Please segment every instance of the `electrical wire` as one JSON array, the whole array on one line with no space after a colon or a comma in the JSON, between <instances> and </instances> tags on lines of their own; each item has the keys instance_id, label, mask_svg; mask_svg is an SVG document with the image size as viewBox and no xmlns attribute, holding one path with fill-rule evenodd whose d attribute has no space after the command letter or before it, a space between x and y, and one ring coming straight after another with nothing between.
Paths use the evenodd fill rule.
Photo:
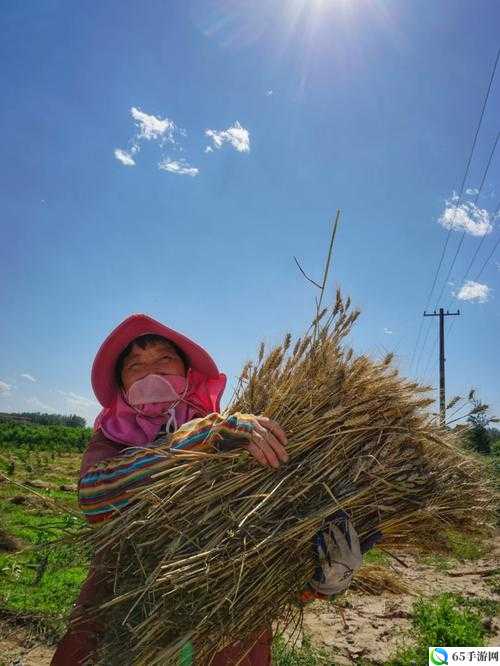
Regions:
<instances>
[{"instance_id":1,"label":"electrical wire","mask_svg":"<svg viewBox=\"0 0 500 666\"><path fill-rule=\"evenodd\" d=\"M487 91L483 102L479 119L472 145L461 184L459 197L455 207L454 216L446 237L437 268L435 272L431 288L428 295L424 311L428 309L446 251L454 224L457 210L460 202L463 196L464 187L469 173L470 167L475 150L479 134L482 124L488 100L490 95L498 64L500 57L500 49L499 47L490 78ZM423 317L420 324L416 342L412 354L410 364L410 372L419 343L423 327ZM419 354L415 370L417 376L421 357L427 341L431 324L429 324L422 349ZM443 283L446 285L447 280Z\"/></svg>"},{"instance_id":2,"label":"electrical wire","mask_svg":"<svg viewBox=\"0 0 500 666\"><path fill-rule=\"evenodd\" d=\"M484 171L480 186L473 200L474 205L476 205L481 192L492 162L494 154L496 150L500 135L500 133L498 133L489 156L488 162ZM440 302L454 266L467 232L464 230L461 236L460 241L449 269L436 303L436 309ZM467 271L468 272L476 255L474 255L473 259ZM462 284L465 280L465 276L464 278L460 284ZM483 241L485 236L483 235Z\"/></svg>"},{"instance_id":3,"label":"electrical wire","mask_svg":"<svg viewBox=\"0 0 500 666\"><path fill-rule=\"evenodd\" d=\"M499 237L488 256L483 263L481 268L475 277L475 282L477 282L481 276L486 266L494 255L496 250L500 244L500 237ZM449 340L456 320L453 320L447 332L447 340ZM492 216L494 220L500 212L500 202ZM472 260L462 281L460 284L464 284L469 271L473 262ZM431 358L436 346L435 344L429 355L426 367L428 367ZM481 242L474 255L473 259L475 258L486 236L485 234L481 240ZM438 361L436 359L432 370L435 371L437 366Z\"/></svg>"}]
</instances>

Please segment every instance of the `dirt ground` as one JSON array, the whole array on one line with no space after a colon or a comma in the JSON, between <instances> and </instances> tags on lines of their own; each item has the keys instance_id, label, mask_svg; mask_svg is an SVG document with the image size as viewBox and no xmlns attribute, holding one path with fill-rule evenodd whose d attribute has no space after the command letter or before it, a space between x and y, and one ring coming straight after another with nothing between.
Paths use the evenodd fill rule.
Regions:
<instances>
[{"instance_id":1,"label":"dirt ground","mask_svg":"<svg viewBox=\"0 0 500 666\"><path fill-rule=\"evenodd\" d=\"M500 565L500 533L495 540L490 557L457 567L447 572L437 570L433 567L418 563L412 556L402 556L407 568L395 561L390 565L408 584L412 594L384 594L379 596L364 594L348 594L345 608L340 611L329 603L314 604L308 611L305 618L305 629L316 644L331 650L334 663L339 666L352 664L359 658L378 664L385 664L402 643L402 637L408 634L411 624L411 609L417 595L428 596L445 592L453 592L470 597L500 600L500 596L492 592L488 584L488 578L470 572L490 570ZM493 633L490 637L489 646L500 646L500 618L496 617L489 624ZM464 573L460 576L451 576L450 573Z\"/></svg>"},{"instance_id":2,"label":"dirt ground","mask_svg":"<svg viewBox=\"0 0 500 666\"><path fill-rule=\"evenodd\" d=\"M313 642L326 648L332 655L332 663L340 666L353 664L360 657L375 664L384 664L401 643L403 636L408 634L411 622L410 611L416 595L429 596L447 591L473 597L500 600L499 595L493 594L488 585L488 578L472 572L489 570L500 565L500 532L496 538L489 558L458 566L449 572L440 571L433 567L419 563L412 556L401 556L407 567L395 561L389 566L409 584L412 594L385 594L378 596L351 592L346 595L344 607L340 609L329 603L317 602L308 607L305 616L305 630L312 638ZM42 643L28 628L13 626L0 620L0 666L48 666L55 648ZM500 646L500 618L490 618L491 635L489 645ZM449 573L460 573L464 575L453 576Z\"/></svg>"}]
</instances>

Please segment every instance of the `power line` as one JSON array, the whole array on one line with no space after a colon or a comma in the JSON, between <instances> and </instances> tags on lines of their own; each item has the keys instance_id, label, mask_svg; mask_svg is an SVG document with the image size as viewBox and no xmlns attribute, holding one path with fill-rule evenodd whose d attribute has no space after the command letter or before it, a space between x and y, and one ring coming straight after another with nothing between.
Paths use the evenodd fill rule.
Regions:
<instances>
[{"instance_id":1,"label":"power line","mask_svg":"<svg viewBox=\"0 0 500 666\"><path fill-rule=\"evenodd\" d=\"M493 247L490 253L484 262L481 268L477 274L474 281L478 281L481 276L484 269L494 254L496 249L500 243L500 237ZM464 284L469 272L478 253L487 235L483 235L465 274L460 284ZM496 218L500 211L500 202L492 216L493 220ZM450 326L449 333L451 333L455 319Z\"/></svg>"},{"instance_id":2,"label":"power line","mask_svg":"<svg viewBox=\"0 0 500 666\"><path fill-rule=\"evenodd\" d=\"M460 189L459 200L462 198L465 185L469 172L473 156L487 105L496 71L500 57L500 48L499 48L490 78L488 87L481 110L480 116L467 162L465 171L462 180ZM454 220L448 232L441 257L433 282L425 310L428 307L437 279L440 268L441 267L445 252L453 226ZM456 215L456 207L455 209L455 217Z\"/></svg>"},{"instance_id":3,"label":"power line","mask_svg":"<svg viewBox=\"0 0 500 666\"><path fill-rule=\"evenodd\" d=\"M435 356L434 358L434 354L437 344L437 335L436 337L433 344L429 354L427 360L422 376L424 383L428 372L430 363L432 358L436 359L435 360L435 363L433 367L433 372L435 369L436 364L437 366L437 361ZM453 324L455 320L453 320L452 324ZM429 325L432 326L432 324Z\"/></svg>"},{"instance_id":4,"label":"power line","mask_svg":"<svg viewBox=\"0 0 500 666\"><path fill-rule=\"evenodd\" d=\"M490 260L493 256L497 248L500 244L500 237L494 245L490 253L484 262L480 270L475 277L475 281L477 282L481 276L486 266ZM449 338L453 329L456 320L453 320L448 330L448 338ZM493 218L496 218L500 210L500 202L493 214ZM427 364L426 365L426 370L428 366L434 350L436 345L434 345L433 349L429 355ZM480 244L475 253L473 259L474 259L486 236L485 234L481 240ZM468 268L466 273L462 282L465 283L465 279L471 266L473 262L471 261ZM437 360L432 368L435 370L437 364Z\"/></svg>"},{"instance_id":5,"label":"power line","mask_svg":"<svg viewBox=\"0 0 500 666\"><path fill-rule=\"evenodd\" d=\"M474 198L473 203L476 205L491 165L500 135L500 133L497 133L496 139L491 150L487 164L483 174L480 186ZM437 308L442 297L447 283L449 279L467 232L464 230L461 236L460 241L444 282L435 307ZM458 202L455 210L456 211L458 207ZM451 228L452 230L453 224Z\"/></svg>"},{"instance_id":6,"label":"power line","mask_svg":"<svg viewBox=\"0 0 500 666\"><path fill-rule=\"evenodd\" d=\"M469 171L483 119L498 64L500 57L500 49L499 47L496 57L492 72L490 78L488 88L482 106L478 123L462 181L460 191L459 198L456 205L453 220L445 240L441 255L427 299L425 310L429 307L430 301L432 297L439 273L446 251L453 227L459 202L463 196L463 192ZM410 371L419 344L423 326L423 318L420 324L416 342L412 353L410 365ZM415 374L418 374L419 359L416 365ZM428 337L429 326L425 340L426 341ZM422 356L422 350L418 358Z\"/></svg>"},{"instance_id":7,"label":"power line","mask_svg":"<svg viewBox=\"0 0 500 666\"><path fill-rule=\"evenodd\" d=\"M431 324L429 323L424 339L424 341L419 354L417 360L415 371L415 374L418 375L418 369L420 365L420 362L426 346L429 335L430 330L431 328Z\"/></svg>"},{"instance_id":8,"label":"power line","mask_svg":"<svg viewBox=\"0 0 500 666\"><path fill-rule=\"evenodd\" d=\"M460 283L460 285L464 283L470 271L479 252L481 248L483 243L487 236L487 234L483 234L479 243L476 248L471 260L465 273ZM500 203L493 215L493 219L496 217L500 208ZM497 143L500 136L500 133L497 137Z\"/></svg>"},{"instance_id":9,"label":"power line","mask_svg":"<svg viewBox=\"0 0 500 666\"><path fill-rule=\"evenodd\" d=\"M493 256L497 248L500 244L500 237L499 237L490 253L484 262L480 270L476 276L475 281L477 281L481 276L486 266L489 262L490 260Z\"/></svg>"}]
</instances>

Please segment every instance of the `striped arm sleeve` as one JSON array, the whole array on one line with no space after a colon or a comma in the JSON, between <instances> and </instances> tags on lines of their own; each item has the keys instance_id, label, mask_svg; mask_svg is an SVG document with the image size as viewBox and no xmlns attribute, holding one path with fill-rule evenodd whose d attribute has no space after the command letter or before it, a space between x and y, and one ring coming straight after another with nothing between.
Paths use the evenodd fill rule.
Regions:
<instances>
[{"instance_id":1,"label":"striped arm sleeve","mask_svg":"<svg viewBox=\"0 0 500 666\"><path fill-rule=\"evenodd\" d=\"M134 498L134 492L143 487L150 479L151 475L163 469L168 459L168 449L164 446L156 451L154 447L148 449L128 448L121 455L106 459L89 468L85 474L81 476L79 483L79 505L89 523L96 523L108 520L127 507Z\"/></svg>"},{"instance_id":2,"label":"striped arm sleeve","mask_svg":"<svg viewBox=\"0 0 500 666\"><path fill-rule=\"evenodd\" d=\"M254 427L255 417L237 412L229 416L223 416L216 413L212 413L204 417L191 420L182 426L171 436L170 443L172 450L199 450L226 451L248 444Z\"/></svg>"},{"instance_id":3,"label":"striped arm sleeve","mask_svg":"<svg viewBox=\"0 0 500 666\"><path fill-rule=\"evenodd\" d=\"M215 412L205 417L189 421L168 437L166 443L151 444L148 449L132 447L125 449L121 455L106 459L92 466L81 477L79 483L79 504L88 522L97 523L111 519L133 502L137 494L151 479L152 475L162 470L171 460L171 454L177 451L202 451L214 453L242 446L249 441L253 429L252 416L238 413L225 417Z\"/></svg>"}]
</instances>

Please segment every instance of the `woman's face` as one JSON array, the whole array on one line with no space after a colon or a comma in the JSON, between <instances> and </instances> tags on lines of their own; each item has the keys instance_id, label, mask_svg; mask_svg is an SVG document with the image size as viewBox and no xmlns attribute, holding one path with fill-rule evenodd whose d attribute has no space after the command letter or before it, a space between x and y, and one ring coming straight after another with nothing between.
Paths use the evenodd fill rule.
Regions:
<instances>
[{"instance_id":1,"label":"woman's face","mask_svg":"<svg viewBox=\"0 0 500 666\"><path fill-rule=\"evenodd\" d=\"M183 361L172 345L167 341L163 342L158 342L148 345L145 349L141 349L138 345L134 344L131 351L124 360L121 376L123 387L126 392L134 382L150 374L167 375L179 375L186 376L186 371Z\"/></svg>"}]
</instances>

